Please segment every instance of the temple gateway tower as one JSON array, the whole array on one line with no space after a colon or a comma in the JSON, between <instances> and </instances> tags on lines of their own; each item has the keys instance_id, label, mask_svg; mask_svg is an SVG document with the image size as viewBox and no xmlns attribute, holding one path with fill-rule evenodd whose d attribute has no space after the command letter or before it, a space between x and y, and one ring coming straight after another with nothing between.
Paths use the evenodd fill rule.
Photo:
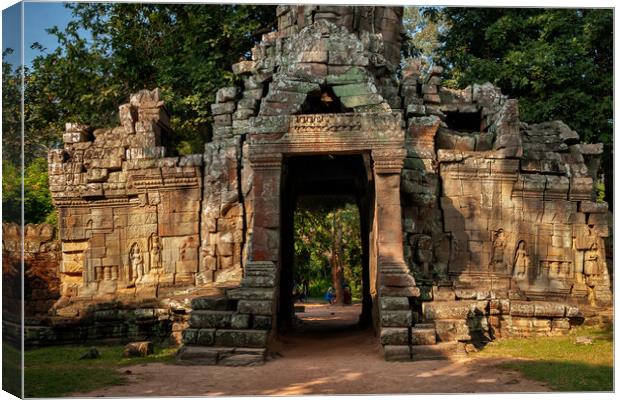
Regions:
<instances>
[{"instance_id":1,"label":"temple gateway tower","mask_svg":"<svg viewBox=\"0 0 620 400\"><path fill-rule=\"evenodd\" d=\"M189 323L182 332L184 345L177 358L184 363L235 364L262 362L279 326L290 323L292 312L292 227L295 202L303 195L346 195L356 199L360 209L363 244L363 320L373 324L387 360L413 360L446 357L476 338L563 334L594 310L602 310L613 304L603 238L608 237L607 204L594 202L593 191L602 145L579 143L579 135L560 121L528 124L519 121L518 104L489 83L456 90L441 86L441 66L423 73L415 60L401 65L402 8L386 7L314 6L281 5L277 7L278 31L267 34L252 51L252 59L232 65L233 72L242 78L243 86L221 88L211 109L215 119L213 140L205 145L205 154L169 156L160 139L170 133L167 111L156 89L131 95L130 102L119 107L120 125L112 130L67 123L64 148L49 153L50 186L59 215L62 245L61 298L54 308L59 315L111 300L127 305L167 301L180 293L192 298Z\"/></svg>"}]
</instances>

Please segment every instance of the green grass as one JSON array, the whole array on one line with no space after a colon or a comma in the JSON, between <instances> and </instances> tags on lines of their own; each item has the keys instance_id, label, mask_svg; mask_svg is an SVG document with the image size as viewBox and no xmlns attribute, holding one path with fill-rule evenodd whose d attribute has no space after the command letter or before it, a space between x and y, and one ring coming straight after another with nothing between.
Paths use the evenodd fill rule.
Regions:
<instances>
[{"instance_id":1,"label":"green grass","mask_svg":"<svg viewBox=\"0 0 620 400\"><path fill-rule=\"evenodd\" d=\"M123 346L116 346L106 345L97 347L101 357L96 359L79 359L89 348L89 346L53 346L29 350L25 352L25 397L58 397L74 392L84 392L107 386L122 384L126 382L125 375L117 369L127 366L152 362L171 362L174 358L175 348L154 348L154 354L141 358L122 358Z\"/></svg>"},{"instance_id":2,"label":"green grass","mask_svg":"<svg viewBox=\"0 0 620 400\"><path fill-rule=\"evenodd\" d=\"M2 389L18 397L21 397L21 363L20 350L7 343L6 341L3 341L2 346Z\"/></svg>"},{"instance_id":3,"label":"green grass","mask_svg":"<svg viewBox=\"0 0 620 400\"><path fill-rule=\"evenodd\" d=\"M549 337L522 339L507 339L499 340L488 345L475 356L480 357L511 356L520 359L500 364L504 368L517 371L527 378L547 383L550 388L559 391L613 391L613 332L612 327L601 328L589 327L580 328L566 337ZM593 339L593 345L578 345L574 343L577 336L587 336Z\"/></svg>"}]
</instances>

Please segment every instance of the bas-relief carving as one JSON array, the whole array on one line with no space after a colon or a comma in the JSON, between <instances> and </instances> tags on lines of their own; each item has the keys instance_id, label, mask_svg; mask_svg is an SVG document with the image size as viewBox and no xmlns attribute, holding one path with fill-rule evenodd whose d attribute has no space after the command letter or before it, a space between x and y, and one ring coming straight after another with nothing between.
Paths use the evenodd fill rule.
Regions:
<instances>
[{"instance_id":1,"label":"bas-relief carving","mask_svg":"<svg viewBox=\"0 0 620 400\"><path fill-rule=\"evenodd\" d=\"M584 253L584 270L583 272L586 278L586 282L590 278L599 274L599 254L597 244L593 243L589 249Z\"/></svg>"},{"instance_id":2,"label":"bas-relief carving","mask_svg":"<svg viewBox=\"0 0 620 400\"><path fill-rule=\"evenodd\" d=\"M151 270L156 269L161 269L161 243L159 238L156 234L152 234L149 241L150 253L150 266Z\"/></svg>"},{"instance_id":3,"label":"bas-relief carving","mask_svg":"<svg viewBox=\"0 0 620 400\"><path fill-rule=\"evenodd\" d=\"M493 233L492 248L491 263L490 270L496 272L504 272L506 268L506 265L504 260L507 243L507 239L506 234L502 228Z\"/></svg>"},{"instance_id":4,"label":"bas-relief carving","mask_svg":"<svg viewBox=\"0 0 620 400\"><path fill-rule=\"evenodd\" d=\"M144 260L140 246L136 241L131 246L129 250L129 273L128 280L133 284L139 281L141 281L144 274L145 273Z\"/></svg>"},{"instance_id":5,"label":"bas-relief carving","mask_svg":"<svg viewBox=\"0 0 620 400\"><path fill-rule=\"evenodd\" d=\"M514 262L513 272L513 276L517 279L522 280L527 279L529 273L530 265L530 258L527 252L526 245L524 241L520 241L517 247Z\"/></svg>"},{"instance_id":6,"label":"bas-relief carving","mask_svg":"<svg viewBox=\"0 0 620 400\"><path fill-rule=\"evenodd\" d=\"M424 274L427 274L432 271L430 266L432 261L433 254L432 253L433 247L432 238L427 235L421 235L416 238L414 248L415 248L414 255L414 259L417 264L421 266L421 269Z\"/></svg>"}]
</instances>

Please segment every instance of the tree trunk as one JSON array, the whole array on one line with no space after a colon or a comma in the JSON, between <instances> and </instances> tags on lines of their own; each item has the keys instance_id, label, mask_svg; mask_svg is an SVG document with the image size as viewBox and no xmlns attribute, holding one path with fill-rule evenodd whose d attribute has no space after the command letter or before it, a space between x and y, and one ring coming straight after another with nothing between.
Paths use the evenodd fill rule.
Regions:
<instances>
[{"instance_id":1,"label":"tree trunk","mask_svg":"<svg viewBox=\"0 0 620 400\"><path fill-rule=\"evenodd\" d=\"M340 305L344 305L344 292L342 283L343 279L342 252L342 226L336 212L332 220L332 242L330 259L332 278L332 284L334 288L335 295L335 299L334 303Z\"/></svg>"}]
</instances>

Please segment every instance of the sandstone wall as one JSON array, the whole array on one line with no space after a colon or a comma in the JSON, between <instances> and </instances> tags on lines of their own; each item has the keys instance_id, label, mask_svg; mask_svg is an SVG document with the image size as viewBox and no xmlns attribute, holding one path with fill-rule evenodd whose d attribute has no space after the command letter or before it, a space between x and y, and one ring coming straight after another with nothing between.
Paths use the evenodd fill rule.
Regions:
<instances>
[{"instance_id":1,"label":"sandstone wall","mask_svg":"<svg viewBox=\"0 0 620 400\"><path fill-rule=\"evenodd\" d=\"M54 227L47 224L27 224L24 231L24 298L28 301L24 302L24 312L27 317L46 315L60 296L60 280L58 274L58 270L61 260L60 243L55 237ZM3 309L12 314L16 314L20 312L19 308L11 308L12 304L18 306L22 303L18 285L21 286L21 227L14 223L3 223L3 278L9 280L15 284L5 286L3 292L3 303L7 308Z\"/></svg>"},{"instance_id":2,"label":"sandstone wall","mask_svg":"<svg viewBox=\"0 0 620 400\"><path fill-rule=\"evenodd\" d=\"M194 286L198 270L200 215L202 196L202 157L198 155L174 157L165 155L165 148L161 146L161 137L169 132L167 112L159 98L159 90L140 92L131 96L130 102L119 107L121 125L111 129L92 129L85 125L68 124L64 140L64 148L50 151L49 158L50 187L54 203L58 209L63 259L60 269L62 300L73 299L83 301L120 299L125 300L153 298L182 287Z\"/></svg>"},{"instance_id":3,"label":"sandstone wall","mask_svg":"<svg viewBox=\"0 0 620 400\"><path fill-rule=\"evenodd\" d=\"M442 70L435 66L425 78L419 71L419 63L413 62L406 70L401 88L408 115L408 157L403 174L402 189L404 196L404 228L407 233L408 259L423 293L423 300L485 299L494 298L571 300L579 303L606 306L611 304L610 282L605 259L604 240L609 234L606 220L607 204L593 202L593 184L598 168L597 158L602 152L602 146L580 144L578 134L559 121L528 125L519 121L517 101L506 97L490 84L476 85L457 91L442 87L439 76ZM458 126L459 115L476 121L476 127Z\"/></svg>"},{"instance_id":4,"label":"sandstone wall","mask_svg":"<svg viewBox=\"0 0 620 400\"><path fill-rule=\"evenodd\" d=\"M387 184L374 176L378 199L400 184L400 203L395 198L377 208L387 215L401 215L391 205L401 204L406 283L389 279L387 271L382 281L395 283L402 302L391 304L388 293L379 320L387 327L381 337L391 353L412 357L412 337L455 338L464 330L503 333L562 332L584 315L574 305L605 307L612 303L604 239L609 236L606 219L607 205L593 202L593 186L602 146L581 144L578 134L559 121L529 125L519 121L518 104L489 83L458 90L442 87L440 66L423 73L420 61L410 61L396 80L400 59L402 9L387 7L278 6L278 31L267 34L252 50L252 59L231 66L243 85L219 89L211 109L214 119L212 140L201 155L173 156L162 146L163 135L171 135L167 112L157 90L139 92L120 108L120 127L94 130L85 125L67 124L63 148L49 152L50 186L59 215L62 261L59 272L61 298L55 308L66 315L78 314L81 304L121 300L124 304L160 299L225 282L243 286L226 298L226 310L236 317L212 329L244 330L242 337L259 337L261 344L267 340L277 302L280 223L279 202L283 158L287 155L331 151L329 140L356 132L369 132L361 149L372 158L373 165L397 176ZM367 145L400 139L395 124L406 130L404 147L382 153ZM453 307L464 312L455 316L442 311ZM250 254L270 255L253 261ZM205 315L212 311L206 306L199 309ZM407 152L401 173L402 153ZM212 330L213 344L219 335ZM336 151L354 152L352 147ZM399 322L389 318L403 316ZM538 306L522 304L535 301Z\"/></svg>"}]
</instances>

